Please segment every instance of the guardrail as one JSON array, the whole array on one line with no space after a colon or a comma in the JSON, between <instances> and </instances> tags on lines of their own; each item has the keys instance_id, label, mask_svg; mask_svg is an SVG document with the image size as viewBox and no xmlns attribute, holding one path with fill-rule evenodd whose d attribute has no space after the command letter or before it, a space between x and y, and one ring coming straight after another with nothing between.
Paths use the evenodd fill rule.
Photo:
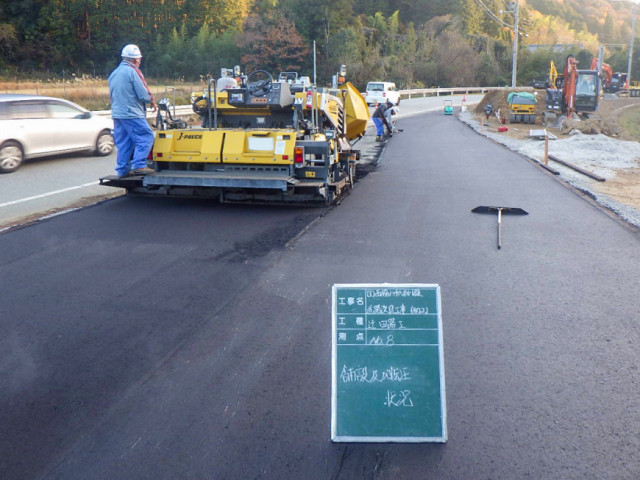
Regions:
<instances>
[{"instance_id":1,"label":"guardrail","mask_svg":"<svg viewBox=\"0 0 640 480\"><path fill-rule=\"evenodd\" d=\"M486 88L462 88L458 87L452 88L442 88L438 87L436 88L417 89L407 90L401 90L399 91L401 98L405 98L410 99L416 97L441 96L449 96L457 94L469 94L474 93L485 94L491 89Z\"/></svg>"},{"instance_id":2,"label":"guardrail","mask_svg":"<svg viewBox=\"0 0 640 480\"><path fill-rule=\"evenodd\" d=\"M456 87L446 88L438 87L436 88L401 90L399 92L402 99L409 99L417 97L442 96L446 96L468 94L485 94L493 90L504 91L506 90L511 91L515 90L520 91L533 91L533 87L517 87L514 89L510 87ZM192 105L175 106L175 115L187 115L193 113ZM112 111L94 111L93 113L97 115L110 115ZM147 111L147 118L155 118L156 112ZM173 115L173 107L171 107Z\"/></svg>"},{"instance_id":3,"label":"guardrail","mask_svg":"<svg viewBox=\"0 0 640 480\"><path fill-rule=\"evenodd\" d=\"M193 109L191 105L180 105L175 107L175 115L183 115L194 114ZM102 111L93 111L92 113L96 115L107 116L111 116L111 110L104 110ZM151 110L147 110L146 117L149 118L155 118L158 112L152 112ZM174 112L174 108L172 105L171 110L172 116Z\"/></svg>"},{"instance_id":4,"label":"guardrail","mask_svg":"<svg viewBox=\"0 0 640 480\"><path fill-rule=\"evenodd\" d=\"M491 91L534 91L533 87L518 87L514 88L508 87L455 87L447 88L437 87L435 88L400 90L399 92L402 98L406 98L434 96L447 96L459 94L485 94Z\"/></svg>"}]
</instances>

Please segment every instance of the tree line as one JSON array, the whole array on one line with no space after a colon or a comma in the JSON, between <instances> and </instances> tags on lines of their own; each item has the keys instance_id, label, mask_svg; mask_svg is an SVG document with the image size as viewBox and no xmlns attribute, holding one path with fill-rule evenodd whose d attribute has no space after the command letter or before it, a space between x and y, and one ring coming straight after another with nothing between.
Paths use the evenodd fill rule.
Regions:
<instances>
[{"instance_id":1,"label":"tree line","mask_svg":"<svg viewBox=\"0 0 640 480\"><path fill-rule=\"evenodd\" d=\"M144 56L143 69L148 78L191 80L219 75L220 69L240 65L246 73L259 69L273 72L292 70L311 76L315 60L318 84L326 84L342 64L347 65L348 79L361 88L371 79L393 81L405 89L435 86L510 85L512 59L513 11L505 0L285 0L5 0L5 7L0 12L0 75L59 75L61 71L106 76L119 63L121 46L134 42L141 47ZM628 12L621 5L615 8L603 0L521 0L521 30L518 77L521 83L545 76L551 60L561 66L567 53L577 54L587 63L605 37L609 62L616 71L626 71L626 49L623 39L630 34ZM528 44L549 44L533 51Z\"/></svg>"}]
</instances>

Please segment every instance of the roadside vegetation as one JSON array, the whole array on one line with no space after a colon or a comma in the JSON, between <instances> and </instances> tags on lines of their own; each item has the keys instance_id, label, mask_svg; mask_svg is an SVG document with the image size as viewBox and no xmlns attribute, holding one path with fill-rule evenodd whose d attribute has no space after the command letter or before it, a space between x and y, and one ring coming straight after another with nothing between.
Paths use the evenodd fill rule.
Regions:
<instances>
[{"instance_id":1,"label":"roadside vegetation","mask_svg":"<svg viewBox=\"0 0 640 480\"><path fill-rule=\"evenodd\" d=\"M635 107L627 110L621 113L618 121L623 129L627 135L628 139L632 139L636 141L640 142L640 107Z\"/></svg>"}]
</instances>

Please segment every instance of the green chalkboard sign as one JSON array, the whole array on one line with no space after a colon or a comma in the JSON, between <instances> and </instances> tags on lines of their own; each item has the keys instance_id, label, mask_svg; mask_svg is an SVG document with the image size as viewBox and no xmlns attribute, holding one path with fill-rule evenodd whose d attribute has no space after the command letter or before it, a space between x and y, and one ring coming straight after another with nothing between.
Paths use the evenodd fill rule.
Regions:
<instances>
[{"instance_id":1,"label":"green chalkboard sign","mask_svg":"<svg viewBox=\"0 0 640 480\"><path fill-rule=\"evenodd\" d=\"M332 299L332 416L331 437L333 442L443 442L447 440L440 287L432 284L341 284L333 286Z\"/></svg>"}]
</instances>

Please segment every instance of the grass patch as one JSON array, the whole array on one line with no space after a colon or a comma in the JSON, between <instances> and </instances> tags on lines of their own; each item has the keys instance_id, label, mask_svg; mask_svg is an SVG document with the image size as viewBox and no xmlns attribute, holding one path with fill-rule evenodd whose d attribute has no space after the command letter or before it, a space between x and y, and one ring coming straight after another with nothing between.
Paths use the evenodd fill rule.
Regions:
<instances>
[{"instance_id":1,"label":"grass patch","mask_svg":"<svg viewBox=\"0 0 640 480\"><path fill-rule=\"evenodd\" d=\"M622 112L619 118L619 123L623 129L626 135L632 138L636 141L640 141L640 108L636 107L637 108L632 108Z\"/></svg>"}]
</instances>

